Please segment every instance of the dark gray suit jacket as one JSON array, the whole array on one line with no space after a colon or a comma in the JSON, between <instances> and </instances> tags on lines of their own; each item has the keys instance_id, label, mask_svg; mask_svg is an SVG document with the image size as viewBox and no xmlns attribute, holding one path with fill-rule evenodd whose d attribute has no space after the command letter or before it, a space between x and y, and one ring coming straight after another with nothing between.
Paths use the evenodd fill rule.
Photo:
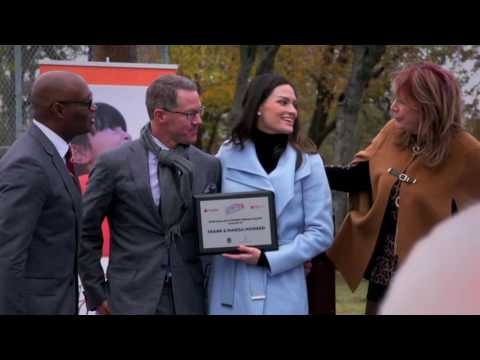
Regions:
<instances>
[{"instance_id":1,"label":"dark gray suit jacket","mask_svg":"<svg viewBox=\"0 0 480 360\"><path fill-rule=\"evenodd\" d=\"M76 314L78 310L78 278L76 268L76 251L81 229L81 197L80 190L68 172L64 162L53 145L37 126L33 125L21 138L14 143L0 161L0 314Z\"/></svg>"},{"instance_id":2,"label":"dark gray suit jacket","mask_svg":"<svg viewBox=\"0 0 480 360\"><path fill-rule=\"evenodd\" d=\"M99 157L90 175L87 191L84 196L84 212L83 233L79 250L79 272L85 291L87 307L92 310L107 298L113 314L154 314L160 298L166 273L169 250L164 235L164 230L161 217L152 197L148 165L148 153L139 139ZM173 279L173 290L176 313L181 314L204 314L206 310L206 264L197 254L197 233L193 207L187 213L182 223L183 239L174 243L170 250ZM188 156L194 166L193 194L203 193L207 189L221 189L221 166L218 159L190 145ZM107 271L107 283L100 262L102 247L101 224L106 215L108 218L111 236L109 265Z\"/></svg>"}]
</instances>

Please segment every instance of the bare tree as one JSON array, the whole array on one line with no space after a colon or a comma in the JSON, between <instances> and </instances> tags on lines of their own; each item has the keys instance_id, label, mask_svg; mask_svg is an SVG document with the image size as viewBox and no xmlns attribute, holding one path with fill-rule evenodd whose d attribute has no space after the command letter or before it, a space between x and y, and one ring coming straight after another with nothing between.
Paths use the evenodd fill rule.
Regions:
<instances>
[{"instance_id":1,"label":"bare tree","mask_svg":"<svg viewBox=\"0 0 480 360\"><path fill-rule=\"evenodd\" d=\"M311 73L310 75L316 85L316 100L315 109L311 119L308 135L316 145L319 148L327 136L335 129L336 125L335 119L329 122L328 121L330 109L335 99L334 91L331 80L331 74L323 69L322 68L319 74ZM336 49L337 45L329 45L324 52L322 62L324 66L330 66L337 64L344 67L348 62L348 46L344 45L340 46Z\"/></svg>"},{"instance_id":2,"label":"bare tree","mask_svg":"<svg viewBox=\"0 0 480 360\"><path fill-rule=\"evenodd\" d=\"M111 62L137 62L137 45L93 45L91 49L90 56L90 61L106 61L107 57Z\"/></svg>"},{"instance_id":3,"label":"bare tree","mask_svg":"<svg viewBox=\"0 0 480 360\"><path fill-rule=\"evenodd\" d=\"M146 63L158 63L162 62L162 45L136 45L136 50L137 62Z\"/></svg>"},{"instance_id":4,"label":"bare tree","mask_svg":"<svg viewBox=\"0 0 480 360\"><path fill-rule=\"evenodd\" d=\"M111 62L131 62L154 63L158 63L165 62L164 56L165 52L165 45L90 45L90 52L89 59L92 61L106 61L107 57Z\"/></svg>"},{"instance_id":5,"label":"bare tree","mask_svg":"<svg viewBox=\"0 0 480 360\"><path fill-rule=\"evenodd\" d=\"M240 66L237 78L236 89L232 106L229 116L229 122L233 123L240 113L242 100L248 86L248 79L255 61L256 56L257 46L253 45L240 45Z\"/></svg>"},{"instance_id":6,"label":"bare tree","mask_svg":"<svg viewBox=\"0 0 480 360\"><path fill-rule=\"evenodd\" d=\"M274 71L275 59L279 49L281 45L264 45L262 46L258 46L259 50L259 64L256 71L256 76L267 73L271 73Z\"/></svg>"},{"instance_id":7,"label":"bare tree","mask_svg":"<svg viewBox=\"0 0 480 360\"><path fill-rule=\"evenodd\" d=\"M344 92L339 98L337 108L336 131L336 136L334 162L336 164L346 164L351 160L355 152L355 144L352 140L355 136L355 131L362 98L370 80L375 73L374 69L380 60L386 49L386 45L357 45L353 47L353 58L352 69L350 77ZM334 193L334 198L335 218L338 227L346 213L346 194Z\"/></svg>"},{"instance_id":8,"label":"bare tree","mask_svg":"<svg viewBox=\"0 0 480 360\"><path fill-rule=\"evenodd\" d=\"M269 72L273 72L276 55L281 45L240 45L240 67L237 79L236 89L232 106L230 111L229 120L230 126L239 115L241 110L241 104L244 95L248 87L248 81L258 53L260 53L259 58L259 64L257 68L256 75L260 75Z\"/></svg>"}]
</instances>

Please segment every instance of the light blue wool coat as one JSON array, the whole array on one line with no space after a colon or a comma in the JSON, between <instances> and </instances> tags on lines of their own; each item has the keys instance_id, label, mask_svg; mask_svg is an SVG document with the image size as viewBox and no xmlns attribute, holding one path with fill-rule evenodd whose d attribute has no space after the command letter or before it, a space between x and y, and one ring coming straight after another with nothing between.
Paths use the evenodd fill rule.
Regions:
<instances>
[{"instance_id":1,"label":"light blue wool coat","mask_svg":"<svg viewBox=\"0 0 480 360\"><path fill-rule=\"evenodd\" d=\"M324 165L319 155L303 155L302 167L295 171L297 153L290 144L281 157L275 170L268 175L257 158L255 147L251 141L246 141L243 150L229 143L223 145L218 155L222 163L222 192L226 193L268 190L275 192L275 202L279 250L265 253L271 269L254 266L224 258L220 255L214 257L209 285L209 313L213 315L225 315L244 314L248 315L275 314L308 314L308 302L304 269L304 262L327 250L333 241L332 204L330 190L324 169Z\"/></svg>"}]
</instances>

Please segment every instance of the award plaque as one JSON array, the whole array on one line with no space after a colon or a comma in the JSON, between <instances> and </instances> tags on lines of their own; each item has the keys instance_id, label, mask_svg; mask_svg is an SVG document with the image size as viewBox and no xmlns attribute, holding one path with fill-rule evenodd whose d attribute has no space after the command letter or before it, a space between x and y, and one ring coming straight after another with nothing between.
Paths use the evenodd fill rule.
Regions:
<instances>
[{"instance_id":1,"label":"award plaque","mask_svg":"<svg viewBox=\"0 0 480 360\"><path fill-rule=\"evenodd\" d=\"M260 191L256 192L194 195L196 205L199 247L200 255L206 255L237 252L237 246L243 245L257 248L266 251L277 250L278 248L274 193L269 191Z\"/></svg>"}]
</instances>

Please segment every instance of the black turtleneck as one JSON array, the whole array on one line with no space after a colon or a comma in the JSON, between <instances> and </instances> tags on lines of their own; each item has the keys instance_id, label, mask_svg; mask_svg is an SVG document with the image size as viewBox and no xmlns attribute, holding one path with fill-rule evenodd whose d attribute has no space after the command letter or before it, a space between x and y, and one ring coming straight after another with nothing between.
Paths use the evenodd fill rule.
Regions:
<instances>
[{"instance_id":1,"label":"black turtleneck","mask_svg":"<svg viewBox=\"0 0 480 360\"><path fill-rule=\"evenodd\" d=\"M252 133L252 140L255 145L257 156L261 164L267 173L270 174L276 167L281 156L285 150L288 142L288 135L282 134L268 134L257 129Z\"/></svg>"},{"instance_id":2,"label":"black turtleneck","mask_svg":"<svg viewBox=\"0 0 480 360\"><path fill-rule=\"evenodd\" d=\"M257 129L256 128L252 135L252 141L254 142L257 156L266 173L269 174L276 168L279 160L286 148L288 141L288 135L280 134L268 134ZM270 269L269 263L264 251L262 250L257 266L269 268Z\"/></svg>"}]
</instances>

